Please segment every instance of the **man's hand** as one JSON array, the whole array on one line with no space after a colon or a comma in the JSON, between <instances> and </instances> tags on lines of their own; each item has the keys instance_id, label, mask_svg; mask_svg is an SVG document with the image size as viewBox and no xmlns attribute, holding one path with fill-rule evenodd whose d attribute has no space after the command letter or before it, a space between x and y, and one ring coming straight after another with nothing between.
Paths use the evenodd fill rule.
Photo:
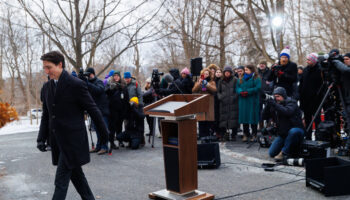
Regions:
<instances>
[{"instance_id":1,"label":"man's hand","mask_svg":"<svg viewBox=\"0 0 350 200\"><path fill-rule=\"evenodd\" d=\"M240 94L243 98L244 97L248 96L248 92L247 91L244 91L240 92Z\"/></svg>"},{"instance_id":2,"label":"man's hand","mask_svg":"<svg viewBox=\"0 0 350 200\"><path fill-rule=\"evenodd\" d=\"M42 142L37 142L37 147L41 152L45 152L46 150L46 144L45 146L44 142L40 141Z\"/></svg>"},{"instance_id":3,"label":"man's hand","mask_svg":"<svg viewBox=\"0 0 350 200\"><path fill-rule=\"evenodd\" d=\"M272 107L276 105L276 101L273 99L267 99L267 101L266 101L268 105L272 106Z\"/></svg>"}]
</instances>

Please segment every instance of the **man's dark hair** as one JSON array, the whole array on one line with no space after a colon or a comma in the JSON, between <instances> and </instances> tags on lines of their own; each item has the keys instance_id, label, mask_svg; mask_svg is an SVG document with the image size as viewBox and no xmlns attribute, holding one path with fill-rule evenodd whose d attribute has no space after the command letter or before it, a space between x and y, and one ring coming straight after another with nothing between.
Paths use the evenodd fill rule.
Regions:
<instances>
[{"instance_id":1,"label":"man's dark hair","mask_svg":"<svg viewBox=\"0 0 350 200\"><path fill-rule=\"evenodd\" d=\"M62 63L62 68L65 68L65 62L64 57L60 52L56 51L52 51L42 55L40 59L43 61L48 61L54 63L56 65L58 65L61 61Z\"/></svg>"}]
</instances>

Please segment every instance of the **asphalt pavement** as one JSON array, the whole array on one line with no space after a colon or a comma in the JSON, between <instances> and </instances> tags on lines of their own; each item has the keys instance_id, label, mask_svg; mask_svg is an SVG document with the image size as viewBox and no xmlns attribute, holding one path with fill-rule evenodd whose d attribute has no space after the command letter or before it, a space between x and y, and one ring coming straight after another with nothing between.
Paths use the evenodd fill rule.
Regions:
<instances>
[{"instance_id":1,"label":"asphalt pavement","mask_svg":"<svg viewBox=\"0 0 350 200\"><path fill-rule=\"evenodd\" d=\"M321 193L305 186L305 169L300 167L279 166L272 172L266 172L261 167L261 163L273 161L267 155L267 149L259 148L257 143L250 146L239 141L220 143L221 158L222 164L219 169L199 169L198 174L198 189L215 195L217 199L289 199L306 199L310 200L329 199L350 199L350 196L345 196L325 198ZM91 154L91 162L83 167L86 176L96 199L111 200L139 200L148 199L148 193L160 190L165 188L164 168L161 144L161 139L155 137L155 147L151 148L150 143L138 150L132 150L125 148L113 151L113 155L101 155ZM44 200L51 199L54 189L54 178L56 167L52 165L50 152L40 153L36 148L36 140L37 132L31 132L0 136L0 200ZM70 183L68 194L66 199L71 200L80 199L73 185Z\"/></svg>"}]
</instances>

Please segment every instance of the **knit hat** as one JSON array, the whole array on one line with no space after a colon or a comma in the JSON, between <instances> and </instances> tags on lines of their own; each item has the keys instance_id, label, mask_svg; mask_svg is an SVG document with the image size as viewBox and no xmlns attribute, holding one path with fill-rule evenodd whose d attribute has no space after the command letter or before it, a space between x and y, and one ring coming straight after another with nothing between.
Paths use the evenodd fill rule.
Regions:
<instances>
[{"instance_id":1,"label":"knit hat","mask_svg":"<svg viewBox=\"0 0 350 200\"><path fill-rule=\"evenodd\" d=\"M241 69L244 70L244 66L237 66L237 69Z\"/></svg>"},{"instance_id":2,"label":"knit hat","mask_svg":"<svg viewBox=\"0 0 350 200\"><path fill-rule=\"evenodd\" d=\"M147 83L151 83L151 77L148 77L146 80Z\"/></svg>"},{"instance_id":3,"label":"knit hat","mask_svg":"<svg viewBox=\"0 0 350 200\"><path fill-rule=\"evenodd\" d=\"M114 70L113 76L116 75L118 75L120 78L120 71L116 70L115 72Z\"/></svg>"},{"instance_id":4,"label":"knit hat","mask_svg":"<svg viewBox=\"0 0 350 200\"><path fill-rule=\"evenodd\" d=\"M230 66L225 66L223 72L229 71L232 75L233 72L232 67Z\"/></svg>"},{"instance_id":5,"label":"knit hat","mask_svg":"<svg viewBox=\"0 0 350 200\"><path fill-rule=\"evenodd\" d=\"M129 101L129 102L133 102L137 104L139 104L139 102L138 97L132 97Z\"/></svg>"},{"instance_id":6,"label":"knit hat","mask_svg":"<svg viewBox=\"0 0 350 200\"><path fill-rule=\"evenodd\" d=\"M108 73L108 77L113 76L115 71L114 70L110 70L109 75Z\"/></svg>"},{"instance_id":7,"label":"knit hat","mask_svg":"<svg viewBox=\"0 0 350 200\"><path fill-rule=\"evenodd\" d=\"M190 73L188 68L186 66L181 72L181 74L184 74L189 75Z\"/></svg>"},{"instance_id":8,"label":"knit hat","mask_svg":"<svg viewBox=\"0 0 350 200\"><path fill-rule=\"evenodd\" d=\"M317 62L318 57L317 53L312 53L308 55L307 58L307 59L313 63L314 64L318 63Z\"/></svg>"},{"instance_id":9,"label":"knit hat","mask_svg":"<svg viewBox=\"0 0 350 200\"><path fill-rule=\"evenodd\" d=\"M282 87L276 87L273 92L273 95L278 94L276 95L281 95L282 97L287 98L287 95L286 90Z\"/></svg>"},{"instance_id":10,"label":"knit hat","mask_svg":"<svg viewBox=\"0 0 350 200\"><path fill-rule=\"evenodd\" d=\"M95 75L95 70L94 69L90 67L91 68L87 68L86 71L87 72Z\"/></svg>"},{"instance_id":11,"label":"knit hat","mask_svg":"<svg viewBox=\"0 0 350 200\"><path fill-rule=\"evenodd\" d=\"M285 56L289 59L290 59L290 50L288 45L287 47L286 47L281 51L280 56L280 57Z\"/></svg>"},{"instance_id":12,"label":"knit hat","mask_svg":"<svg viewBox=\"0 0 350 200\"><path fill-rule=\"evenodd\" d=\"M129 72L124 72L124 78L131 78L131 73Z\"/></svg>"},{"instance_id":13,"label":"knit hat","mask_svg":"<svg viewBox=\"0 0 350 200\"><path fill-rule=\"evenodd\" d=\"M350 53L347 53L343 56L346 57L350 58Z\"/></svg>"}]
</instances>

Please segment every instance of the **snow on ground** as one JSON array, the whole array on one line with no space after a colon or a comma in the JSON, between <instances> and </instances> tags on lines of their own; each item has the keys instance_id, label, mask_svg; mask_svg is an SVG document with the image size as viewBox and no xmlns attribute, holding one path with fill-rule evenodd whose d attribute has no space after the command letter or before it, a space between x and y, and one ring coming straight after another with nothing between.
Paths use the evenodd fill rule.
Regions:
<instances>
[{"instance_id":1,"label":"snow on ground","mask_svg":"<svg viewBox=\"0 0 350 200\"><path fill-rule=\"evenodd\" d=\"M14 134L18 133L29 132L37 131L39 130L40 122L40 118L37 125L37 120L35 119L32 120L32 124L31 126L29 117L20 117L19 121L14 121L5 125L4 127L0 128L0 135Z\"/></svg>"}]
</instances>

